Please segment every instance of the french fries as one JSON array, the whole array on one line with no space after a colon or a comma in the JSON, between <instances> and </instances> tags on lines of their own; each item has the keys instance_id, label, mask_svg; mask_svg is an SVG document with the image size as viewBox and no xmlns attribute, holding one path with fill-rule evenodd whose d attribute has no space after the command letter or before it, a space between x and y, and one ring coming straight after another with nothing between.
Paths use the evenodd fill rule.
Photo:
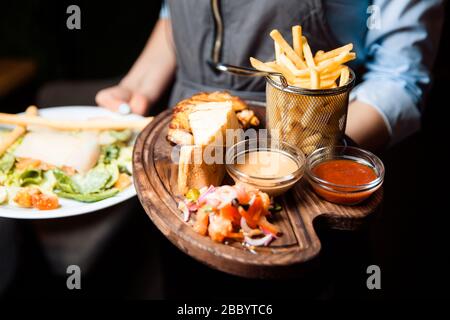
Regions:
<instances>
[{"instance_id":1,"label":"french fries","mask_svg":"<svg viewBox=\"0 0 450 320\"><path fill-rule=\"evenodd\" d=\"M279 31L275 29L270 34L270 35L275 42L280 46L280 48L298 68L305 68L306 66L304 61L297 55L293 49L287 42L283 37Z\"/></svg>"},{"instance_id":2,"label":"french fries","mask_svg":"<svg viewBox=\"0 0 450 320\"><path fill-rule=\"evenodd\" d=\"M277 72L277 70L273 68L273 64L271 67L270 63L265 63L255 58L251 57L250 58L250 62L253 67L258 70L266 72Z\"/></svg>"},{"instance_id":3,"label":"french fries","mask_svg":"<svg viewBox=\"0 0 450 320\"><path fill-rule=\"evenodd\" d=\"M282 67L287 69L289 74L293 75L294 77L304 77L308 75L309 73L308 69L303 69L301 70L296 67L293 63L286 55L280 53L279 62L277 62L278 66ZM294 78L293 82L295 82Z\"/></svg>"},{"instance_id":4,"label":"french fries","mask_svg":"<svg viewBox=\"0 0 450 320\"><path fill-rule=\"evenodd\" d=\"M353 44L351 43L346 45L335 49L325 53L326 52L321 51L317 52L315 57L314 59L317 63L334 57L337 56L343 52L350 52L353 48Z\"/></svg>"},{"instance_id":5,"label":"french fries","mask_svg":"<svg viewBox=\"0 0 450 320\"><path fill-rule=\"evenodd\" d=\"M279 31L275 29L270 32L270 36L274 41L275 61L267 62L263 62L255 58L251 57L250 62L254 68L262 71L279 72L285 77L289 85L309 89L327 89L345 85L348 83L350 74L348 69L344 64L352 60L356 59L356 54L352 51L354 45L350 43L327 52L320 50L313 54L306 38L302 34L302 30L301 26L297 25L292 27L292 35L293 41L292 46L288 43Z\"/></svg>"},{"instance_id":6,"label":"french fries","mask_svg":"<svg viewBox=\"0 0 450 320\"><path fill-rule=\"evenodd\" d=\"M280 46L277 42L274 42L275 59L275 62L279 64L280 62L280 57L282 52Z\"/></svg>"},{"instance_id":7,"label":"french fries","mask_svg":"<svg viewBox=\"0 0 450 320\"><path fill-rule=\"evenodd\" d=\"M272 135L298 146L305 154L309 154L320 147L335 144L342 136L345 125L348 96L348 90L329 95L325 94L299 94L278 89L274 86L267 86L267 123ZM353 47L351 43L329 51L318 50L314 55L301 27L297 25L292 27L292 46L286 41L278 30L271 31L270 36L274 41L275 61L263 62L255 58L250 58L251 65L257 70L282 73L290 86L315 90L330 89L349 85L351 71L344 63L356 59L356 54L352 51Z\"/></svg>"},{"instance_id":8,"label":"french fries","mask_svg":"<svg viewBox=\"0 0 450 320\"><path fill-rule=\"evenodd\" d=\"M312 52L308 43L305 41L303 45L303 50L306 63L309 68L315 68L316 66Z\"/></svg>"},{"instance_id":9,"label":"french fries","mask_svg":"<svg viewBox=\"0 0 450 320\"><path fill-rule=\"evenodd\" d=\"M332 70L337 68L343 64L356 58L356 54L354 53L349 53L343 52L337 56L330 59L319 62L317 67L318 71L323 72L327 70Z\"/></svg>"},{"instance_id":10,"label":"french fries","mask_svg":"<svg viewBox=\"0 0 450 320\"><path fill-rule=\"evenodd\" d=\"M342 68L340 75L340 79L339 86L343 86L344 85L348 82L349 78L349 72L348 68L344 68L343 70Z\"/></svg>"},{"instance_id":11,"label":"french fries","mask_svg":"<svg viewBox=\"0 0 450 320\"><path fill-rule=\"evenodd\" d=\"M310 84L311 89L319 89L320 87L320 80L319 75L317 71L314 67L310 67L309 72L310 70L311 86Z\"/></svg>"},{"instance_id":12,"label":"french fries","mask_svg":"<svg viewBox=\"0 0 450 320\"><path fill-rule=\"evenodd\" d=\"M301 26L297 25L292 27L293 45L294 50L296 54L301 58L299 59L303 59L303 47L302 43L303 41L302 34L302 30Z\"/></svg>"}]
</instances>

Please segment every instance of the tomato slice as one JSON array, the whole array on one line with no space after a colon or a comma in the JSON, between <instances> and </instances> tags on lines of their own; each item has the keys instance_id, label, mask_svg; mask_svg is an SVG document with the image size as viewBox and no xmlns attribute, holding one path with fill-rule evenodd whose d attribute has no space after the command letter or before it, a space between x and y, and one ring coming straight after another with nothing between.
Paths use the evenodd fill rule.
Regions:
<instances>
[{"instance_id":1,"label":"tomato slice","mask_svg":"<svg viewBox=\"0 0 450 320\"><path fill-rule=\"evenodd\" d=\"M242 217L246 220L247 224L250 228L257 228L257 224L253 223L252 220L247 211L240 206L239 205L238 210L239 212Z\"/></svg>"},{"instance_id":2,"label":"tomato slice","mask_svg":"<svg viewBox=\"0 0 450 320\"><path fill-rule=\"evenodd\" d=\"M260 196L258 195L256 195L255 199L250 207L248 211L249 215L254 223L256 223L259 221L261 214L263 210L263 202Z\"/></svg>"},{"instance_id":3,"label":"tomato slice","mask_svg":"<svg viewBox=\"0 0 450 320\"><path fill-rule=\"evenodd\" d=\"M256 195L254 200L252 204L247 211L245 210L241 207L239 207L239 212L245 219L249 227L254 229L258 227L258 223L260 219L261 215L263 211L262 201L260 197Z\"/></svg>"},{"instance_id":4,"label":"tomato slice","mask_svg":"<svg viewBox=\"0 0 450 320\"><path fill-rule=\"evenodd\" d=\"M233 225L235 226L239 226L240 224L240 216L239 212L237 208L230 204L228 204L220 210L220 215L225 219L232 221Z\"/></svg>"}]
</instances>

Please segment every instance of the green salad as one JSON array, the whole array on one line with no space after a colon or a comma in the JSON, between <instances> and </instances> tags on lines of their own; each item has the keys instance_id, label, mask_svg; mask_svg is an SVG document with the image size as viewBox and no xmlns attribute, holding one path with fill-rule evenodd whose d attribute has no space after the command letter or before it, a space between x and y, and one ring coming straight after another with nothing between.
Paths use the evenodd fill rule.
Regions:
<instances>
[{"instance_id":1,"label":"green salad","mask_svg":"<svg viewBox=\"0 0 450 320\"><path fill-rule=\"evenodd\" d=\"M16 157L14 151L22 142L23 138L18 139L0 158L0 204L13 203L23 207L36 207L40 209L39 205L45 209L45 200L49 197L60 197L88 203L102 200L113 196L131 184L132 167L131 163L132 155L132 141L134 137L132 129L121 131L104 131L98 134L99 141L100 155L95 166L85 173L81 174L69 168L60 168L37 161L24 160ZM37 193L46 195L35 201L32 196ZM21 194L26 189L28 194L19 199ZM32 203L28 198L34 200L33 205L27 205ZM6 132L0 132L0 136ZM34 202L38 203L37 207Z\"/></svg>"}]
</instances>

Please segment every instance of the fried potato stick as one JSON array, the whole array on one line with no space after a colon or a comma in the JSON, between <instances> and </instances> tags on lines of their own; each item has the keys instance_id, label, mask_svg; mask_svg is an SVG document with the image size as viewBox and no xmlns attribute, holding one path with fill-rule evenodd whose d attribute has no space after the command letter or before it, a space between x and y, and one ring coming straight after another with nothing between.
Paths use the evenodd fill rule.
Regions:
<instances>
[{"instance_id":1,"label":"fried potato stick","mask_svg":"<svg viewBox=\"0 0 450 320\"><path fill-rule=\"evenodd\" d=\"M270 35L275 42L277 42L281 49L287 56L297 67L298 68L303 69L301 68L306 68L306 66L302 59L297 55L293 49L287 42L283 37L279 31L275 29L275 30L271 31Z\"/></svg>"}]
</instances>

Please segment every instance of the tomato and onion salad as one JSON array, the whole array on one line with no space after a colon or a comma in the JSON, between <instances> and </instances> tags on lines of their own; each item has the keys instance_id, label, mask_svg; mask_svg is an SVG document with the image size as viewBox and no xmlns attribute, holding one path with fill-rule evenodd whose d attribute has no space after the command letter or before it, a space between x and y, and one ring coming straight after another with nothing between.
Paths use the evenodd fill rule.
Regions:
<instances>
[{"instance_id":1,"label":"tomato and onion salad","mask_svg":"<svg viewBox=\"0 0 450 320\"><path fill-rule=\"evenodd\" d=\"M204 236L208 236L213 240L221 243L229 239L242 240L245 245L252 246L266 246L280 234L280 230L268 220L273 212L279 211L282 208L273 204L269 195L257 189L251 188L241 184L232 186L226 185L218 187L211 186L207 188L198 189L191 189L186 195L185 200L179 203L179 208L184 212L184 219L187 223L194 214L193 227L194 231Z\"/></svg>"}]
</instances>

